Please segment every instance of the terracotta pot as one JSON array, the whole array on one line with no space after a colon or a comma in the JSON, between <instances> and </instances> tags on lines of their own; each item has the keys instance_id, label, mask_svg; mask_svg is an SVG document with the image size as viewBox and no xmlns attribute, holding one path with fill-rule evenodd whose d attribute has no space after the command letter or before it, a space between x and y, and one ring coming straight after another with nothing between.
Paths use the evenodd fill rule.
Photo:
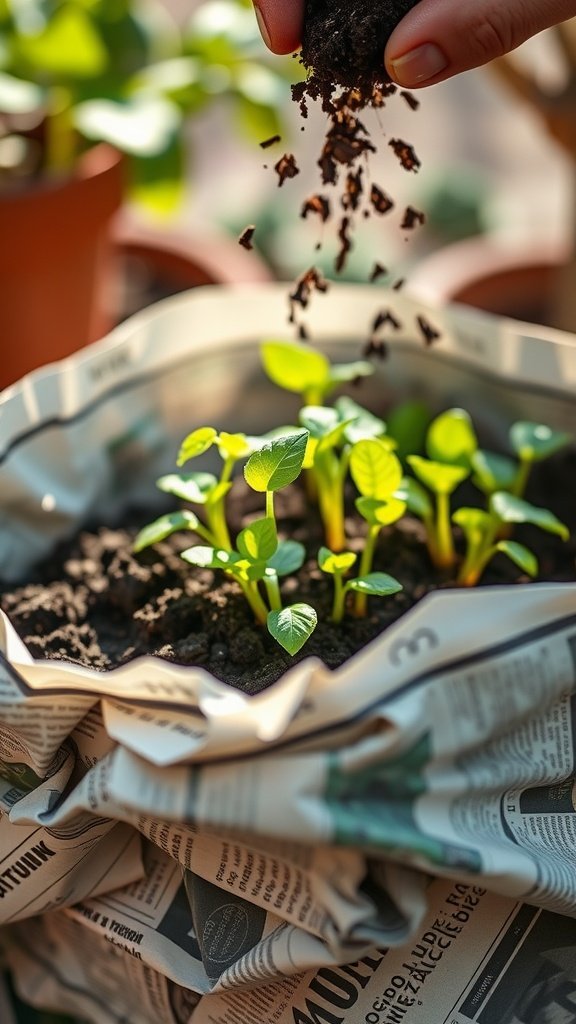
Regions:
<instances>
[{"instance_id":1,"label":"terracotta pot","mask_svg":"<svg viewBox=\"0 0 576 1024\"><path fill-rule=\"evenodd\" d=\"M450 245L421 261L409 277L410 292L425 301L437 303L462 303L497 315L572 331L576 329L572 314L559 300L562 276L569 268L568 251L561 246L505 247L486 237L480 236Z\"/></svg>"},{"instance_id":2,"label":"terracotta pot","mask_svg":"<svg viewBox=\"0 0 576 1024\"><path fill-rule=\"evenodd\" d=\"M121 203L124 191L121 155L108 146L98 145L83 155L72 177L0 198L0 336L2 340L2 358L0 364L0 387L5 387L36 367L62 358L104 335L113 324L109 285L112 268L110 222Z\"/></svg>"}]
</instances>

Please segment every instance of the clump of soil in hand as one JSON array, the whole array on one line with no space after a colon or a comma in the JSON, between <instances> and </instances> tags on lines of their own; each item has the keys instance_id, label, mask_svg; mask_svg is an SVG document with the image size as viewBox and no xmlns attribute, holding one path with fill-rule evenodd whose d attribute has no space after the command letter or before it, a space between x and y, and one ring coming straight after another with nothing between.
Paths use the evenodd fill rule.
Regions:
<instances>
[{"instance_id":1,"label":"clump of soil in hand","mask_svg":"<svg viewBox=\"0 0 576 1024\"><path fill-rule=\"evenodd\" d=\"M309 84L318 92L331 94L335 86L360 89L368 96L375 85L389 80L383 62L384 49L392 32L401 19L419 0L306 0L301 57L302 63L311 73Z\"/></svg>"}]
</instances>

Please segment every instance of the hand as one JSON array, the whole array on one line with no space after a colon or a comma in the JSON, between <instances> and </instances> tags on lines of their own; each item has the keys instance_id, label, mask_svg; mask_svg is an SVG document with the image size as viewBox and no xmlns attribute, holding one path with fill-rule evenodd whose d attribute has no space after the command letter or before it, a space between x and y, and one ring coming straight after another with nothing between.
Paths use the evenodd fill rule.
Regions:
<instances>
[{"instance_id":1,"label":"hand","mask_svg":"<svg viewBox=\"0 0 576 1024\"><path fill-rule=\"evenodd\" d=\"M384 56L385 66L392 80L407 88L415 88L439 82L467 70L484 64L514 49L535 34L576 15L576 0L421 0L414 9L401 20L389 39ZM274 53L286 53L296 50L300 44L305 0L254 0L263 39Z\"/></svg>"}]
</instances>

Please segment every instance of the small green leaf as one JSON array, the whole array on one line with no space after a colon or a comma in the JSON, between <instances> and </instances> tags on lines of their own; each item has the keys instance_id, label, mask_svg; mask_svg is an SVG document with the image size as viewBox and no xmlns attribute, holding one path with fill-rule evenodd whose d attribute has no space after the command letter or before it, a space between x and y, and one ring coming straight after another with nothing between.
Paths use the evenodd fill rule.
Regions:
<instances>
[{"instance_id":1,"label":"small green leaf","mask_svg":"<svg viewBox=\"0 0 576 1024\"><path fill-rule=\"evenodd\" d=\"M247 438L245 434L241 433L232 434L222 431L218 435L216 441L220 456L224 459L229 458L238 459L249 456L256 449L251 440Z\"/></svg>"},{"instance_id":2,"label":"small green leaf","mask_svg":"<svg viewBox=\"0 0 576 1024\"><path fill-rule=\"evenodd\" d=\"M332 575L337 575L345 573L349 571L355 563L357 559L357 555L352 552L345 552L335 553L323 545L318 552L318 563L321 570Z\"/></svg>"},{"instance_id":3,"label":"small green leaf","mask_svg":"<svg viewBox=\"0 0 576 1024\"><path fill-rule=\"evenodd\" d=\"M211 473L198 472L190 474L168 474L160 478L157 482L157 487L162 491L194 504L205 504L209 496L217 484L217 478Z\"/></svg>"},{"instance_id":4,"label":"small green leaf","mask_svg":"<svg viewBox=\"0 0 576 1024\"><path fill-rule=\"evenodd\" d=\"M360 514L370 525L383 527L397 522L405 513L407 508L407 502L396 497L393 497L388 500L383 502L376 499L362 497L358 497L355 503L357 509Z\"/></svg>"},{"instance_id":5,"label":"small green leaf","mask_svg":"<svg viewBox=\"0 0 576 1024\"><path fill-rule=\"evenodd\" d=\"M298 603L278 611L270 611L267 618L267 626L270 633L287 652L292 655L296 654L310 637L317 625L317 615L315 610L310 606L304 603Z\"/></svg>"},{"instance_id":6,"label":"small green leaf","mask_svg":"<svg viewBox=\"0 0 576 1024\"><path fill-rule=\"evenodd\" d=\"M490 498L490 508L501 521L507 523L525 523L534 525L565 540L569 538L569 530L553 513L546 509L534 506L526 501L506 492L497 492Z\"/></svg>"},{"instance_id":7,"label":"small green leaf","mask_svg":"<svg viewBox=\"0 0 576 1024\"><path fill-rule=\"evenodd\" d=\"M195 545L181 552L182 559L189 563L202 568L211 568L229 570L233 569L236 563L240 562L240 556L236 552L228 551L225 549L202 545Z\"/></svg>"},{"instance_id":8,"label":"small green leaf","mask_svg":"<svg viewBox=\"0 0 576 1024\"><path fill-rule=\"evenodd\" d=\"M304 459L309 435L306 430L301 432L280 437L266 443L262 448L251 455L244 468L244 476L250 487L259 492L270 491L275 491L286 486L294 481L300 473Z\"/></svg>"},{"instance_id":9,"label":"small green leaf","mask_svg":"<svg viewBox=\"0 0 576 1024\"><path fill-rule=\"evenodd\" d=\"M253 522L239 533L236 543L239 553L251 561L267 561L275 554L278 544L277 534L274 522L268 518L262 518Z\"/></svg>"},{"instance_id":10,"label":"small green leaf","mask_svg":"<svg viewBox=\"0 0 576 1024\"><path fill-rule=\"evenodd\" d=\"M305 406L300 410L299 419L302 427L308 430L313 439L319 439L323 438L339 425L339 418L336 410L325 406Z\"/></svg>"},{"instance_id":11,"label":"small green leaf","mask_svg":"<svg viewBox=\"0 0 576 1024\"><path fill-rule=\"evenodd\" d=\"M165 514L143 528L136 536L133 546L134 552L139 552L148 547L163 540L175 532L182 530L193 530L200 524L198 519L190 510L182 510Z\"/></svg>"},{"instance_id":12,"label":"small green leaf","mask_svg":"<svg viewBox=\"0 0 576 1024\"><path fill-rule=\"evenodd\" d=\"M446 411L435 418L430 425L426 439L426 452L431 461L463 467L469 470L471 457L478 445L476 435L470 417L466 411L462 409L455 408Z\"/></svg>"},{"instance_id":13,"label":"small green leaf","mask_svg":"<svg viewBox=\"0 0 576 1024\"><path fill-rule=\"evenodd\" d=\"M284 389L301 394L309 390L318 390L323 393L329 384L330 376L330 364L328 359L318 350L300 343L285 341L267 341L261 345L261 355L265 372L272 381Z\"/></svg>"},{"instance_id":14,"label":"small green leaf","mask_svg":"<svg viewBox=\"0 0 576 1024\"><path fill-rule=\"evenodd\" d=\"M218 435L216 430L212 427L203 427L194 431L187 436L182 443L177 458L177 465L181 466L190 460L201 455L208 450L215 442Z\"/></svg>"},{"instance_id":15,"label":"small green leaf","mask_svg":"<svg viewBox=\"0 0 576 1024\"><path fill-rule=\"evenodd\" d=\"M505 554L523 571L531 577L537 576L538 570L538 561L535 555L523 545L511 540L502 540L495 545L496 550Z\"/></svg>"},{"instance_id":16,"label":"small green leaf","mask_svg":"<svg viewBox=\"0 0 576 1024\"><path fill-rule=\"evenodd\" d=\"M408 400L394 408L388 416L387 423L388 434L395 440L397 452L400 458L405 459L408 454L415 454L424 450L425 439L430 420L430 411L425 404L417 400Z\"/></svg>"},{"instance_id":17,"label":"small green leaf","mask_svg":"<svg viewBox=\"0 0 576 1024\"><path fill-rule=\"evenodd\" d=\"M406 502L407 508L411 513L424 521L431 519L434 514L434 510L432 502L427 492L418 481L411 477L405 476L402 480L401 484L396 493L395 497Z\"/></svg>"},{"instance_id":18,"label":"small green leaf","mask_svg":"<svg viewBox=\"0 0 576 1024\"><path fill-rule=\"evenodd\" d=\"M407 461L420 481L434 493L448 495L468 476L469 472L467 468L457 465L450 465L426 459L419 456L408 456Z\"/></svg>"},{"instance_id":19,"label":"small green leaf","mask_svg":"<svg viewBox=\"0 0 576 1024\"><path fill-rule=\"evenodd\" d=\"M373 364L364 360L346 363L332 364L330 371L330 379L332 385L353 382L359 378L371 376L374 372L374 368Z\"/></svg>"},{"instance_id":20,"label":"small green leaf","mask_svg":"<svg viewBox=\"0 0 576 1024\"><path fill-rule=\"evenodd\" d=\"M386 426L385 422L361 406L348 396L340 396L334 404L341 421L348 421L345 433L345 438L348 443L352 444L358 441L373 438L381 438L391 448L395 446L392 438L383 437L386 433Z\"/></svg>"},{"instance_id":21,"label":"small green leaf","mask_svg":"<svg viewBox=\"0 0 576 1024\"><path fill-rule=\"evenodd\" d=\"M550 456L568 444L572 439L570 434L553 430L544 424L540 424L528 421L517 421L510 429L510 439L514 450L520 458L532 461L540 461Z\"/></svg>"},{"instance_id":22,"label":"small green leaf","mask_svg":"<svg viewBox=\"0 0 576 1024\"><path fill-rule=\"evenodd\" d=\"M361 577L351 580L346 584L346 588L363 594L383 597L391 595L399 592L403 589L401 584L393 577L387 574L379 572L373 572Z\"/></svg>"},{"instance_id":23,"label":"small green leaf","mask_svg":"<svg viewBox=\"0 0 576 1024\"><path fill-rule=\"evenodd\" d=\"M350 471L355 484L362 496L383 500L389 499L399 487L402 479L402 468L397 456L379 439L374 438L359 441L353 445L350 455Z\"/></svg>"},{"instance_id":24,"label":"small green leaf","mask_svg":"<svg viewBox=\"0 0 576 1024\"><path fill-rule=\"evenodd\" d=\"M469 543L474 546L481 543L492 524L492 519L488 512L484 510L472 507L462 507L456 510L452 516L452 521L461 528Z\"/></svg>"},{"instance_id":25,"label":"small green leaf","mask_svg":"<svg viewBox=\"0 0 576 1024\"><path fill-rule=\"evenodd\" d=\"M513 486L517 472L517 467L514 461L508 457L480 449L471 456L471 465L474 473L473 482L484 494L489 495L498 490L508 490Z\"/></svg>"},{"instance_id":26,"label":"small green leaf","mask_svg":"<svg viewBox=\"0 0 576 1024\"><path fill-rule=\"evenodd\" d=\"M277 576L282 577L297 572L301 567L304 562L306 554L304 546L299 542L291 540L281 540L275 552L268 560L268 567L276 572Z\"/></svg>"}]
</instances>

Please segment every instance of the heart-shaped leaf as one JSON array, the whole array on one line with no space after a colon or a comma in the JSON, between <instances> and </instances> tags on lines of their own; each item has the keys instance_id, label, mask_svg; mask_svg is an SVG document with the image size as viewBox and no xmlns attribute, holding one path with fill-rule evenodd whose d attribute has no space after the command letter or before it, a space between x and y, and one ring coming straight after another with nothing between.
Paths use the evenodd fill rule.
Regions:
<instances>
[{"instance_id":1,"label":"heart-shaped leaf","mask_svg":"<svg viewBox=\"0 0 576 1024\"><path fill-rule=\"evenodd\" d=\"M408 462L421 482L434 493L448 495L469 475L469 469L458 465L450 465L430 460L414 455L407 458Z\"/></svg>"},{"instance_id":2,"label":"heart-shaped leaf","mask_svg":"<svg viewBox=\"0 0 576 1024\"><path fill-rule=\"evenodd\" d=\"M527 523L536 526L565 540L569 538L569 530L552 512L544 508L540 508L532 505L526 501L506 492L497 492L490 498L490 508L504 523Z\"/></svg>"},{"instance_id":3,"label":"heart-shaped leaf","mask_svg":"<svg viewBox=\"0 0 576 1024\"><path fill-rule=\"evenodd\" d=\"M330 377L330 364L328 359L316 349L301 343L285 341L267 341L261 345L261 356L265 372L274 383L287 390L301 394L309 390L318 390L323 393L328 385Z\"/></svg>"},{"instance_id":4,"label":"heart-shaped leaf","mask_svg":"<svg viewBox=\"0 0 576 1024\"><path fill-rule=\"evenodd\" d=\"M203 427L194 431L187 436L182 443L177 458L177 465L181 466L188 461L201 455L209 449L215 442L217 438L217 431L212 427Z\"/></svg>"},{"instance_id":5,"label":"heart-shaped leaf","mask_svg":"<svg viewBox=\"0 0 576 1024\"><path fill-rule=\"evenodd\" d=\"M317 625L317 615L315 610L310 606L304 603L298 603L278 611L270 611L267 618L267 626L270 633L287 652L292 655L296 654L310 637Z\"/></svg>"},{"instance_id":6,"label":"heart-shaped leaf","mask_svg":"<svg viewBox=\"0 0 576 1024\"><path fill-rule=\"evenodd\" d=\"M471 455L471 465L474 473L473 482L484 493L489 495L498 490L509 490L513 486L517 472L517 467L514 461L506 456L479 449Z\"/></svg>"},{"instance_id":7,"label":"heart-shaped leaf","mask_svg":"<svg viewBox=\"0 0 576 1024\"><path fill-rule=\"evenodd\" d=\"M502 540L496 544L496 550L504 553L524 572L531 577L535 577L538 572L538 561L535 555L523 545L511 540Z\"/></svg>"},{"instance_id":8,"label":"heart-shaped leaf","mask_svg":"<svg viewBox=\"0 0 576 1024\"><path fill-rule=\"evenodd\" d=\"M340 420L348 423L345 434L346 441L351 444L361 440L372 438L380 438L386 434L386 426L385 422L361 406L348 396L341 396L336 400L335 405ZM391 438L386 438L386 442L392 448L394 444Z\"/></svg>"},{"instance_id":9,"label":"heart-shaped leaf","mask_svg":"<svg viewBox=\"0 0 576 1024\"><path fill-rule=\"evenodd\" d=\"M553 430L544 424L540 424L528 421L518 421L511 427L510 434L511 443L518 456L529 461L540 461L551 455L569 443L572 439L570 434Z\"/></svg>"},{"instance_id":10,"label":"heart-shaped leaf","mask_svg":"<svg viewBox=\"0 0 576 1024\"><path fill-rule=\"evenodd\" d=\"M275 491L286 486L294 481L298 476L301 470L305 455L309 434L306 430L283 436L266 443L261 449L251 455L244 468L244 476L250 487L259 492L270 491Z\"/></svg>"},{"instance_id":11,"label":"heart-shaped leaf","mask_svg":"<svg viewBox=\"0 0 576 1024\"><path fill-rule=\"evenodd\" d=\"M274 555L278 545L277 533L273 520L266 518L262 518L253 522L239 533L236 543L239 553L251 561L266 561Z\"/></svg>"},{"instance_id":12,"label":"heart-shaped leaf","mask_svg":"<svg viewBox=\"0 0 576 1024\"><path fill-rule=\"evenodd\" d=\"M429 428L426 440L426 452L431 461L464 467L469 470L471 456L478 446L476 435L470 417L466 411L462 409L455 408L446 411L435 418Z\"/></svg>"},{"instance_id":13,"label":"heart-shaped leaf","mask_svg":"<svg viewBox=\"0 0 576 1024\"><path fill-rule=\"evenodd\" d=\"M185 501L195 504L205 504L209 496L217 484L217 479L213 474L200 472L189 474L168 474L160 478L157 482L158 488L165 493L171 494Z\"/></svg>"},{"instance_id":14,"label":"heart-shaped leaf","mask_svg":"<svg viewBox=\"0 0 576 1024\"><path fill-rule=\"evenodd\" d=\"M430 412L425 404L417 400L409 400L395 407L387 417L387 428L389 436L394 439L399 457L403 459L409 454L420 453L424 448L426 435L430 420Z\"/></svg>"},{"instance_id":15,"label":"heart-shaped leaf","mask_svg":"<svg viewBox=\"0 0 576 1024\"><path fill-rule=\"evenodd\" d=\"M373 572L349 581L346 585L347 589L369 595L385 597L399 592L403 589L401 584L393 577L387 574L379 572Z\"/></svg>"},{"instance_id":16,"label":"heart-shaped leaf","mask_svg":"<svg viewBox=\"0 0 576 1024\"><path fill-rule=\"evenodd\" d=\"M268 560L268 564L269 568L275 571L276 575L280 577L288 575L298 571L301 567L304 561L306 552L304 546L297 541L289 540L281 540L275 552Z\"/></svg>"},{"instance_id":17,"label":"heart-shaped leaf","mask_svg":"<svg viewBox=\"0 0 576 1024\"><path fill-rule=\"evenodd\" d=\"M452 516L452 521L461 528L465 535L471 545L479 544L486 535L492 524L491 516L484 510L472 507L461 507Z\"/></svg>"},{"instance_id":18,"label":"heart-shaped leaf","mask_svg":"<svg viewBox=\"0 0 576 1024\"><path fill-rule=\"evenodd\" d=\"M335 409L324 406L305 406L300 410L299 419L302 427L308 430L312 438L317 439L321 439L331 432L340 423L339 418Z\"/></svg>"},{"instance_id":19,"label":"heart-shaped leaf","mask_svg":"<svg viewBox=\"0 0 576 1024\"><path fill-rule=\"evenodd\" d=\"M219 453L223 459L229 458L238 459L249 456L256 448L248 437L242 433L231 434L222 430L218 435L216 442L218 446Z\"/></svg>"},{"instance_id":20,"label":"heart-shaped leaf","mask_svg":"<svg viewBox=\"0 0 576 1024\"><path fill-rule=\"evenodd\" d=\"M427 492L418 481L411 477L405 476L402 480L401 484L395 496L406 503L408 509L411 513L424 521L431 519L434 513L433 504Z\"/></svg>"},{"instance_id":21,"label":"heart-shaped leaf","mask_svg":"<svg viewBox=\"0 0 576 1024\"><path fill-rule=\"evenodd\" d=\"M333 385L355 381L359 378L370 376L374 373L374 368L373 364L365 360L346 363L337 363L332 365L330 373L330 378Z\"/></svg>"},{"instance_id":22,"label":"heart-shaped leaf","mask_svg":"<svg viewBox=\"0 0 576 1024\"><path fill-rule=\"evenodd\" d=\"M379 439L374 438L359 441L352 447L350 455L350 471L355 484L362 496L376 499L385 500L391 497L400 485L402 478L402 470L400 462L395 454Z\"/></svg>"},{"instance_id":23,"label":"heart-shaped leaf","mask_svg":"<svg viewBox=\"0 0 576 1024\"><path fill-rule=\"evenodd\" d=\"M394 497L384 502L372 498L358 497L355 503L357 510L368 523L373 526L386 526L398 521L405 513L407 508L407 504L404 500Z\"/></svg>"},{"instance_id":24,"label":"heart-shaped leaf","mask_svg":"<svg viewBox=\"0 0 576 1024\"><path fill-rule=\"evenodd\" d=\"M193 530L200 524L198 519L190 510L180 510L163 515L139 531L133 545L133 550L138 553L145 548L163 540L175 532L182 530Z\"/></svg>"},{"instance_id":25,"label":"heart-shaped leaf","mask_svg":"<svg viewBox=\"0 0 576 1024\"><path fill-rule=\"evenodd\" d=\"M212 568L230 570L240 561L240 555L235 552L229 551L225 549L202 545L195 545L183 551L181 554L182 559L196 566L204 568Z\"/></svg>"},{"instance_id":26,"label":"heart-shaped leaf","mask_svg":"<svg viewBox=\"0 0 576 1024\"><path fill-rule=\"evenodd\" d=\"M335 553L323 545L320 549L318 555L318 563L321 570L332 575L340 575L349 571L355 563L357 559L357 555L352 552L346 552Z\"/></svg>"}]
</instances>

